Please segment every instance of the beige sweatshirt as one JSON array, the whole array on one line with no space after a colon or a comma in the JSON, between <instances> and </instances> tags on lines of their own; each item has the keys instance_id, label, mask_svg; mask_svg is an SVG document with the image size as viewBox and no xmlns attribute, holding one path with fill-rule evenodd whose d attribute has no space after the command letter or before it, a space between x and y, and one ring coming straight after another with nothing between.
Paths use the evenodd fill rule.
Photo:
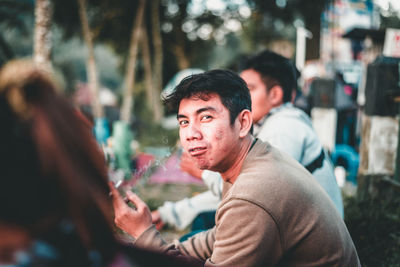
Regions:
<instances>
[{"instance_id":1,"label":"beige sweatshirt","mask_svg":"<svg viewBox=\"0 0 400 267\"><path fill-rule=\"evenodd\" d=\"M137 246L164 251L168 253L188 255L204 261L206 266L339 266L360 266L356 250L344 223L328 196L307 170L291 157L263 142L257 141L245 160L240 174L234 184L225 183L222 201L216 213L216 225L213 229L196 235L182 243L167 244L153 226L146 230L135 242Z\"/></svg>"}]
</instances>

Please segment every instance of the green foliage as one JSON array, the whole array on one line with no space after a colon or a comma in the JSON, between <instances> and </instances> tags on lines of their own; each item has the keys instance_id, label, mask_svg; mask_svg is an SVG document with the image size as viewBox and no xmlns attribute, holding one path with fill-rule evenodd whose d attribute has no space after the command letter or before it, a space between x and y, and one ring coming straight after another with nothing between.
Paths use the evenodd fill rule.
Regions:
<instances>
[{"instance_id":1,"label":"green foliage","mask_svg":"<svg viewBox=\"0 0 400 267\"><path fill-rule=\"evenodd\" d=\"M345 217L345 221L356 247L362 266L367 267L376 267L383 266L388 267L400 266L400 195L397 191L396 194L390 194L390 197L383 197L375 198L369 197L363 200L359 200L355 198L350 198L346 200Z\"/></svg>"},{"instance_id":2,"label":"green foliage","mask_svg":"<svg viewBox=\"0 0 400 267\"><path fill-rule=\"evenodd\" d=\"M32 54L32 32L31 27L34 21L33 17L34 9L34 5L33 1L23 0L16 1L14 0L0 0L0 66L6 62L14 58L28 56Z\"/></svg>"},{"instance_id":3,"label":"green foliage","mask_svg":"<svg viewBox=\"0 0 400 267\"><path fill-rule=\"evenodd\" d=\"M155 147L159 146L166 147L174 147L178 139L178 129L170 130L164 129L162 126L154 122L153 115L148 106L145 95L143 84L137 84L136 87L137 92L134 99L135 103L134 108L134 113L135 119L134 126L135 140L136 138L142 147L150 146Z\"/></svg>"},{"instance_id":4,"label":"green foliage","mask_svg":"<svg viewBox=\"0 0 400 267\"><path fill-rule=\"evenodd\" d=\"M153 120L146 120L146 123L142 117L141 120L141 126L136 129L137 139L142 147L153 146L158 146L169 147L173 148L175 146L178 139L178 130L167 130L159 125L154 123Z\"/></svg>"},{"instance_id":5,"label":"green foliage","mask_svg":"<svg viewBox=\"0 0 400 267\"><path fill-rule=\"evenodd\" d=\"M381 29L392 28L400 28L400 15L399 15L395 13L387 16L381 16L381 23L380 27Z\"/></svg>"},{"instance_id":6,"label":"green foliage","mask_svg":"<svg viewBox=\"0 0 400 267\"><path fill-rule=\"evenodd\" d=\"M28 14L33 14L34 5L33 1L25 1L19 0L21 1L7 0L0 0L0 23L2 24L4 23L7 27L18 28L26 33L27 29L27 25L24 22L24 16Z\"/></svg>"}]
</instances>

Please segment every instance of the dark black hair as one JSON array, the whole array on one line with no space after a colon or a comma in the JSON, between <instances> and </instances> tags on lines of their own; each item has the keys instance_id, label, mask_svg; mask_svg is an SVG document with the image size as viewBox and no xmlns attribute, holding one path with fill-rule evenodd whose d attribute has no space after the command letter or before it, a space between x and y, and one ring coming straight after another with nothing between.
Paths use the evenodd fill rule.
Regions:
<instances>
[{"instance_id":1,"label":"dark black hair","mask_svg":"<svg viewBox=\"0 0 400 267\"><path fill-rule=\"evenodd\" d=\"M264 50L264 51L248 59L246 63L243 66L242 71L249 69L252 69L256 71L261 74L264 83L267 87L267 90L271 89L274 86L279 85L282 89L284 93L283 102L289 102L291 99L293 90L297 89L297 79L300 73L297 70L292 61L284 57L273 52L268 50Z\"/></svg>"},{"instance_id":2,"label":"dark black hair","mask_svg":"<svg viewBox=\"0 0 400 267\"><path fill-rule=\"evenodd\" d=\"M168 108L176 112L182 99L186 98L195 97L205 100L207 100L210 94L215 93L219 95L222 103L230 112L230 123L233 124L236 118L241 111L245 109L251 110L251 97L247 86L244 80L240 78L237 74L229 70L216 69L199 74L191 75L185 78L177 85L172 93L163 99Z\"/></svg>"}]
</instances>

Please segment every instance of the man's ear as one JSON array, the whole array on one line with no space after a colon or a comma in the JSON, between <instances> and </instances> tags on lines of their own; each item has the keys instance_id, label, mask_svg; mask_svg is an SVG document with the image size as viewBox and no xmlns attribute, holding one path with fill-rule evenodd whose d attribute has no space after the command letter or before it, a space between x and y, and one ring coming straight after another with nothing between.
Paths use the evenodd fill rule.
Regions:
<instances>
[{"instance_id":1,"label":"man's ear","mask_svg":"<svg viewBox=\"0 0 400 267\"><path fill-rule=\"evenodd\" d=\"M240 112L238 116L238 120L240 124L240 128L239 137L242 138L246 136L249 132L252 126L253 122L252 118L252 114L250 110L246 109Z\"/></svg>"},{"instance_id":2,"label":"man's ear","mask_svg":"<svg viewBox=\"0 0 400 267\"><path fill-rule=\"evenodd\" d=\"M283 97L284 93L282 87L278 85L275 85L270 89L268 93L270 101L270 102L274 108L275 107L279 106L283 104Z\"/></svg>"}]
</instances>

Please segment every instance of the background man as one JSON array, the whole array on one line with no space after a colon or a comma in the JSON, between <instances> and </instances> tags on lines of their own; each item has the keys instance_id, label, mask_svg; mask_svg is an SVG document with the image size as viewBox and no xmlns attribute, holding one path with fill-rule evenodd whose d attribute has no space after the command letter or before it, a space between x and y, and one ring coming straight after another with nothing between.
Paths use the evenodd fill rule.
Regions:
<instances>
[{"instance_id":1,"label":"background man","mask_svg":"<svg viewBox=\"0 0 400 267\"><path fill-rule=\"evenodd\" d=\"M255 139L249 132L252 126L251 101L247 86L242 79L230 71L215 70L185 78L171 95L166 99L167 103L178 109L178 118L180 126L180 139L184 149L200 169L207 169L219 172L224 180L223 197L216 214L216 226L212 229L194 236L184 243L166 244L152 223L149 208L134 194L127 191L127 197L137 208L133 209L128 206L115 188L111 186L117 226L136 238L135 245L196 258L205 262L205 266L333 266L360 266L354 245L343 221L326 194L307 170L289 156L268 144Z\"/></svg>"},{"instance_id":2,"label":"background man","mask_svg":"<svg viewBox=\"0 0 400 267\"><path fill-rule=\"evenodd\" d=\"M343 217L343 206L341 192L334 175L333 167L328 155L325 153L316 133L312 126L309 116L299 109L294 107L291 102L294 97L293 93L297 85L296 69L291 61L277 54L270 51L263 51L247 61L240 75L246 82L250 91L252 100L253 120L255 124L254 133L259 139L267 141L273 145L289 154L313 174L313 176L327 193L335 205L341 216Z\"/></svg>"}]
</instances>

